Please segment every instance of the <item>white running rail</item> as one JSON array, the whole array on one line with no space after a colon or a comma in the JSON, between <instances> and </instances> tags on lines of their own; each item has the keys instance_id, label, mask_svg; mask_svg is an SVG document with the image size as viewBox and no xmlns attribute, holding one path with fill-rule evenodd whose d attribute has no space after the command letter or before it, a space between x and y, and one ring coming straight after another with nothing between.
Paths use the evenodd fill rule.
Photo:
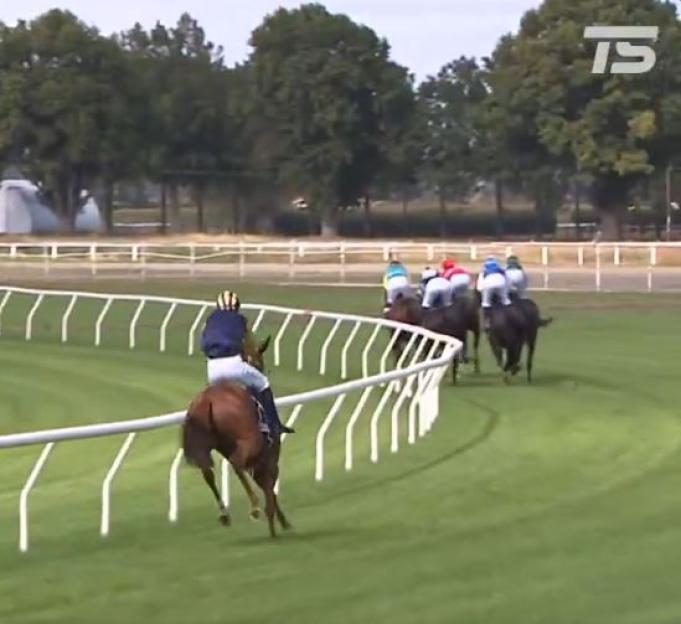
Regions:
<instances>
[{"instance_id":1,"label":"white running rail","mask_svg":"<svg viewBox=\"0 0 681 624\"><path fill-rule=\"evenodd\" d=\"M519 254L530 273L532 288L545 290L590 291L612 290L629 291L681 291L681 242L550 242L518 241L511 242L385 241L289 241L222 243L103 242L85 243L76 241L0 242L0 266L50 274L57 271L94 276L101 274L135 276L144 279L149 275L193 276L199 272L208 275L219 273L243 277L247 275L290 277L314 275L326 282L345 282L350 274L364 278L380 273L381 266L391 258L398 258L418 268L437 262L447 256L454 257L474 272L488 254L504 257L512 253Z\"/></svg>"},{"instance_id":2,"label":"white running rail","mask_svg":"<svg viewBox=\"0 0 681 624\"><path fill-rule=\"evenodd\" d=\"M401 425L408 442L412 444L429 431L438 415L439 385L449 365L461 348L460 341L425 330L381 319L345 314L262 305L243 305L244 310L255 316L258 326L268 316L278 326L275 344L277 366L287 356L291 370L301 369L307 361L315 366L314 374L329 374L330 345L337 339L333 356L338 359L337 377L345 378L354 374L355 379L277 399L277 406L289 413L287 422L292 425L312 402L332 400L332 404L318 425L314 446L314 479L323 480L327 463L328 436L336 421L343 420L340 430L344 440L346 470L351 470L355 462L354 443L356 425L367 408L371 410L370 433L371 459L378 462L380 418L386 413L390 413L390 438L387 445L393 452L397 451ZM53 321L60 324L62 342L71 341L77 332L68 330L82 302L100 302L102 307L94 322L94 344L99 347L106 333L106 322L116 305L134 305L135 314L125 316L128 327L126 347L139 348L136 330L147 309L165 306L155 331L160 352L167 351L166 333L180 328L171 323L181 308L189 308L190 314L182 316L188 328L187 355L193 355L196 332L201 320L213 304L205 301L161 297L31 289L0 285L0 320L4 334L36 340L31 322L46 307ZM180 411L164 415L127 421L4 435L0 437L0 450L25 446L43 446L21 492L19 510L19 547L22 552L29 548L29 497L56 444L68 441L118 435L126 435L102 482L100 532L103 537L109 535L113 484L131 451L137 433L182 424L186 412ZM178 474L182 464L182 450L175 453L169 465L168 484L169 491L168 519L177 522L179 510ZM327 334L316 357L304 357L305 346L312 329L321 327ZM387 370L388 357L396 336L408 332L409 342L393 369ZM220 478L225 505L229 504L228 464L222 461ZM13 301L21 298L20 327L12 334L12 321L17 322ZM288 337L296 345L291 356L284 354L280 344ZM392 330L393 338L378 342L380 329ZM370 375L369 360L377 360L379 373ZM53 317L55 303L62 312L61 320ZM369 340L355 340L364 328ZM375 405L368 405L372 394L378 398ZM30 298L30 309L26 314L26 298Z\"/></svg>"}]
</instances>

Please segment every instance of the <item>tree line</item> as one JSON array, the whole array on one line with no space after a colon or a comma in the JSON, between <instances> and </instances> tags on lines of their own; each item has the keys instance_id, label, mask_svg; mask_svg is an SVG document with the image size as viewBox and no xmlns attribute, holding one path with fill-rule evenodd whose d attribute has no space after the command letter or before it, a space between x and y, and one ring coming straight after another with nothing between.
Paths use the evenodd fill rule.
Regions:
<instances>
[{"instance_id":1,"label":"tree line","mask_svg":"<svg viewBox=\"0 0 681 624\"><path fill-rule=\"evenodd\" d=\"M244 211L264 213L298 195L305 198L314 228L318 222L324 235L335 233L342 209L361 204L368 215L372 198L389 194L407 199L419 187L436 193L443 216L449 203L466 196L480 179L494 182L497 211L502 215L506 189L521 189L532 197L538 220L551 217L569 189L575 189L596 206L605 236L617 236L625 209L643 194L657 196L664 173L678 161L681 149L681 31L674 4L660 0L545 0L540 8L526 12L517 34L502 37L489 59L456 58L420 84L391 57L389 43L367 27L315 4L275 11L251 34L252 53L244 63L228 68L221 48L209 41L199 23L187 13L172 28L159 23L149 31L137 24L125 32L107 37L68 12L55 9L29 22L0 26L0 163L20 165L42 184L61 216L73 222L82 189L100 189L109 226L115 184L144 178L164 185L163 203L177 214L179 188L190 188L198 208L198 230L205 229L203 198L208 188L219 187L229 197L236 226ZM585 25L658 25L657 63L651 73L634 75L592 74L595 43L582 38Z\"/></svg>"}]
</instances>

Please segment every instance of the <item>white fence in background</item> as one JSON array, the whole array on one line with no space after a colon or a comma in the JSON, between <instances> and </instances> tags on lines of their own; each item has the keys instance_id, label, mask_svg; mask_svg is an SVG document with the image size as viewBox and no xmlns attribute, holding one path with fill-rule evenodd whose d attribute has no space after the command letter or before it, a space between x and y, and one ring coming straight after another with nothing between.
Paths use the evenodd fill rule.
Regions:
<instances>
[{"instance_id":1,"label":"white fence in background","mask_svg":"<svg viewBox=\"0 0 681 624\"><path fill-rule=\"evenodd\" d=\"M545 289L586 290L658 290L681 289L681 280L675 279L681 266L681 242L632 243L573 243L499 242L479 243L387 241L290 241L274 242L204 243L136 243L59 241L30 243L0 243L0 266L45 274L108 275L122 272L126 278L169 275L226 274L240 277L270 275L293 277L312 273L343 281L350 275L375 274L378 266L393 258L402 259L419 267L423 264L434 263L446 256L453 256L462 262L476 266L489 254L504 256L519 252L525 264L537 274L532 286ZM638 274L633 281L621 278L618 273L635 270ZM665 267L678 267L671 279ZM573 272L573 279L564 279L566 272Z\"/></svg>"},{"instance_id":2,"label":"white fence in background","mask_svg":"<svg viewBox=\"0 0 681 624\"><path fill-rule=\"evenodd\" d=\"M296 368L312 367L322 375L328 370L329 348L343 324L351 328L343 340L340 355L341 378L349 377L348 361L353 342L362 326L371 328L370 338L361 347L361 377L319 389L279 398L276 404L281 408L291 408L287 423L292 426L310 402L326 399L335 399L315 435L315 479L320 482L324 478L326 436L332 424L340 418L341 405L349 403L350 393L362 391L345 425L345 469L351 470L355 461L354 444L354 429L372 393L378 398L370 418L369 431L370 460L376 464L380 454L379 426L382 418L390 418L390 449L393 454L399 450L400 416L406 417L407 443L412 444L431 430L439 409L439 386L449 364L462 347L460 341L422 329L380 319L347 314L312 311L265 305L243 305L244 310L255 314L253 328L256 332L267 314L281 320L273 342L275 367L281 365L281 346L293 319L304 319L305 327L297 345ZM42 449L21 491L19 502L19 548L23 552L29 548L29 496L55 445L67 441L125 434L125 438L102 483L100 534L106 537L110 530L111 491L114 480L139 433L146 431L181 424L185 411L143 419L0 436L0 449L41 444ZM101 303L101 309L92 327L93 345L100 346L105 327L104 322L113 305L118 302L136 303L135 312L129 321L128 343L131 350L137 347L136 328L145 307L151 303L165 305L165 313L158 329L158 350L165 351L167 329L174 314L182 307L190 307L193 317L187 332L187 355L195 353L195 338L200 322L213 304L209 302L174 298L32 289L0 286L0 334L2 330L2 317L15 297L32 296L33 302L25 317L23 331L25 341L33 340L33 319L43 305L54 299L62 299L66 305L60 321L62 343L69 340L69 320L79 303L86 301ZM181 449L175 455L169 465L168 487L169 491L168 518L172 523L178 519L178 474L182 461ZM304 348L313 326L329 323L329 331L316 358L304 358ZM386 369L391 349L401 334L410 335L408 346L392 370ZM229 471L227 461L221 463L222 496L225 506L229 506ZM392 335L385 346L376 347L376 339L381 329L392 330ZM372 362L377 362L378 372L372 373Z\"/></svg>"}]
</instances>

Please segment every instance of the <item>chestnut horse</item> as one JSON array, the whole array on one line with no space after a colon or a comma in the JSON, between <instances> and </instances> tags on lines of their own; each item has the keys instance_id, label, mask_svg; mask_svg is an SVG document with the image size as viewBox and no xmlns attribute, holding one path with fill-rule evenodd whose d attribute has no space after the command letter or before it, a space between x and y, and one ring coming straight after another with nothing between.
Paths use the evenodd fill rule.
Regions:
<instances>
[{"instance_id":1,"label":"chestnut horse","mask_svg":"<svg viewBox=\"0 0 681 624\"><path fill-rule=\"evenodd\" d=\"M292 528L280 507L274 490L279 474L280 441L278 435L273 435L273 443L269 444L260 429L258 411L250 392L239 384L231 382L220 382L204 389L195 397L190 406L182 430L182 444L186 461L201 470L203 477L218 503L220 514L219 519L222 524L228 525L232 522L229 513L223 504L216 485L211 453L214 449L229 461L246 492L251 505L251 517L256 520L261 514L257 497L251 486L248 475L252 476L265 495L265 509L271 537L276 537L275 516L284 530ZM249 363L263 370L263 354L270 342L268 338L246 357Z\"/></svg>"}]
</instances>

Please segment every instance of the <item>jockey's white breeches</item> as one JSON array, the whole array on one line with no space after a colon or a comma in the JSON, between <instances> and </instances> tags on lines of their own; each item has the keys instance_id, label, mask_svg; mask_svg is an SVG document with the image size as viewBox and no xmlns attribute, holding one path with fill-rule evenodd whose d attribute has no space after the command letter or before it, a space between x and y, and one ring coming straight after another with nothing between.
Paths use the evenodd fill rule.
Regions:
<instances>
[{"instance_id":1,"label":"jockey's white breeches","mask_svg":"<svg viewBox=\"0 0 681 624\"><path fill-rule=\"evenodd\" d=\"M435 306L439 303L440 306L448 306L452 304L452 285L450 281L442 277L435 277L428 282L425 288L422 304L422 308L431 308Z\"/></svg>"},{"instance_id":2,"label":"jockey's white breeches","mask_svg":"<svg viewBox=\"0 0 681 624\"><path fill-rule=\"evenodd\" d=\"M525 298L528 284L526 275L522 269L508 269L506 272L510 292L517 294L520 299Z\"/></svg>"},{"instance_id":3,"label":"jockey's white breeches","mask_svg":"<svg viewBox=\"0 0 681 624\"><path fill-rule=\"evenodd\" d=\"M510 305L509 290L507 280L505 276L499 273L492 273L482 279L481 286L482 308L490 308L492 305L492 300L495 295L498 296L503 305Z\"/></svg>"},{"instance_id":4,"label":"jockey's white breeches","mask_svg":"<svg viewBox=\"0 0 681 624\"><path fill-rule=\"evenodd\" d=\"M455 274L450 278L450 282L454 296L465 294L468 290L470 286L471 282L471 276L465 272L460 274Z\"/></svg>"},{"instance_id":5,"label":"jockey's white breeches","mask_svg":"<svg viewBox=\"0 0 681 624\"><path fill-rule=\"evenodd\" d=\"M261 392L269 387L270 383L267 377L257 369L243 360L240 356L232 356L234 357L219 358L208 360L207 364L208 384L213 384L219 381L232 381L240 383L259 392Z\"/></svg>"},{"instance_id":6,"label":"jockey's white breeches","mask_svg":"<svg viewBox=\"0 0 681 624\"><path fill-rule=\"evenodd\" d=\"M408 278L405 276L397 276L388 280L386 284L386 302L390 307L400 295L406 298L411 297L412 291Z\"/></svg>"}]
</instances>

